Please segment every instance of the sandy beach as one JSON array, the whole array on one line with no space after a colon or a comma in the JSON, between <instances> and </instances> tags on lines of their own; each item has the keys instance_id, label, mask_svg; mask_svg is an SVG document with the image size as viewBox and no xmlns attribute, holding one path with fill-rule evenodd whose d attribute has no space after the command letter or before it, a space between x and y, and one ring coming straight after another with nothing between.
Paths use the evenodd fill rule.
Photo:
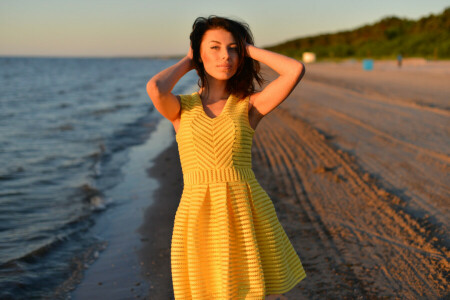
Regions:
<instances>
[{"instance_id":1,"label":"sandy beach","mask_svg":"<svg viewBox=\"0 0 450 300\"><path fill-rule=\"evenodd\" d=\"M370 298L437 299L448 296L449 253L448 248L449 188L449 148L448 139L449 135L448 84L450 64L446 62L423 65L406 65L398 70L393 62L375 62L373 71L363 71L360 64L309 64L304 79L287 100L262 122L255 135L254 166L257 176L267 189L279 211L280 220L299 252L309 278L288 294L290 299L309 298ZM273 72L266 71L269 76L276 76Z\"/></svg>"},{"instance_id":2,"label":"sandy beach","mask_svg":"<svg viewBox=\"0 0 450 300\"><path fill-rule=\"evenodd\" d=\"M399 70L392 61L375 62L373 71L364 71L358 62L307 64L305 77L285 101L260 122L255 133L252 152L254 174L273 201L280 221L301 259L308 277L285 295L289 299L439 299L448 297L449 248L448 229L450 191L448 187L449 177L449 94L450 62L406 63ZM147 175L160 181L160 186L154 194L154 204L146 208L144 222L139 228L142 244L138 252L142 276L146 278L149 286L148 299L173 299L170 259L170 246L174 218L182 190L182 177L176 141L156 158ZM263 65L263 76L271 81L277 77L274 72Z\"/></svg>"}]
</instances>

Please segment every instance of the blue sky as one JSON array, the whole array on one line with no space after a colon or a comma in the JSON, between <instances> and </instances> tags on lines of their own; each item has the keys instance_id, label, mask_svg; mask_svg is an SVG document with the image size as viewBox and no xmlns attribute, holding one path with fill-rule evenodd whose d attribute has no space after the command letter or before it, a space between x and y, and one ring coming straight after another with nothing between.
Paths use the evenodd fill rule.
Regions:
<instances>
[{"instance_id":1,"label":"blue sky","mask_svg":"<svg viewBox=\"0 0 450 300\"><path fill-rule=\"evenodd\" d=\"M255 45L259 47L267 46L292 39L322 33L332 33L374 23L384 17L393 15L404 18L415 19L432 14L440 13L450 5L450 1L432 0L379 0L375 1L357 0L278 0L274 1L238 0L217 1L207 0L197 0L185 1L177 0L155 1L133 0L79 0L75 1L39 0L0 0L0 55L73 56L138 56L161 55L179 55L187 53L189 46L189 35L195 18L213 14L232 18L243 21L249 24L255 39Z\"/></svg>"}]
</instances>

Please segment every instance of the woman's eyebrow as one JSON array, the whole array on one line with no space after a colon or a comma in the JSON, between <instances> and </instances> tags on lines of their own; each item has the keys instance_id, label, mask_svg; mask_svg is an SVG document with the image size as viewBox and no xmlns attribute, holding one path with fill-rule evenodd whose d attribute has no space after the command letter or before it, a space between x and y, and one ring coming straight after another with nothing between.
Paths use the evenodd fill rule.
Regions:
<instances>
[{"instance_id":1,"label":"woman's eyebrow","mask_svg":"<svg viewBox=\"0 0 450 300\"><path fill-rule=\"evenodd\" d=\"M221 44L219 41L212 40L212 41L209 42L215 42ZM236 44L236 45L238 44L234 42L229 44L230 45Z\"/></svg>"}]
</instances>

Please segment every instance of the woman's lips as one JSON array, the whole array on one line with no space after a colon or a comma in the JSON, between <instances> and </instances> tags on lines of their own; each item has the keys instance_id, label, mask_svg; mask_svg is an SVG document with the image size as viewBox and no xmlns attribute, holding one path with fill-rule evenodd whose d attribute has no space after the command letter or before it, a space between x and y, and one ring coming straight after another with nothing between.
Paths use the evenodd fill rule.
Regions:
<instances>
[{"instance_id":1,"label":"woman's lips","mask_svg":"<svg viewBox=\"0 0 450 300\"><path fill-rule=\"evenodd\" d=\"M233 68L229 65L219 65L218 68L224 71L227 71L232 69Z\"/></svg>"}]
</instances>

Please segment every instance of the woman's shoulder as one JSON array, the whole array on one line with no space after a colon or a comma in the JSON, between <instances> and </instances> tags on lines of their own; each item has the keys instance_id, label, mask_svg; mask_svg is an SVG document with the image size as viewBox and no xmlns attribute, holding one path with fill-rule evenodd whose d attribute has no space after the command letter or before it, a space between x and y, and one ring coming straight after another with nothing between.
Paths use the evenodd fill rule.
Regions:
<instances>
[{"instance_id":1,"label":"woman's shoulder","mask_svg":"<svg viewBox=\"0 0 450 300\"><path fill-rule=\"evenodd\" d=\"M261 93L259 90L258 92L254 92L248 95L249 110L252 108L255 102L255 101L260 93Z\"/></svg>"},{"instance_id":2,"label":"woman's shoulder","mask_svg":"<svg viewBox=\"0 0 450 300\"><path fill-rule=\"evenodd\" d=\"M235 95L236 102L239 103L247 103L248 105L248 112L253 107L254 95L257 93L252 93L250 94L245 94Z\"/></svg>"},{"instance_id":3,"label":"woman's shoulder","mask_svg":"<svg viewBox=\"0 0 450 300\"><path fill-rule=\"evenodd\" d=\"M187 106L191 105L191 104L193 100L192 100L195 94L195 91L194 93L188 94L177 94L176 96L178 100L179 101L181 106Z\"/></svg>"}]
</instances>

